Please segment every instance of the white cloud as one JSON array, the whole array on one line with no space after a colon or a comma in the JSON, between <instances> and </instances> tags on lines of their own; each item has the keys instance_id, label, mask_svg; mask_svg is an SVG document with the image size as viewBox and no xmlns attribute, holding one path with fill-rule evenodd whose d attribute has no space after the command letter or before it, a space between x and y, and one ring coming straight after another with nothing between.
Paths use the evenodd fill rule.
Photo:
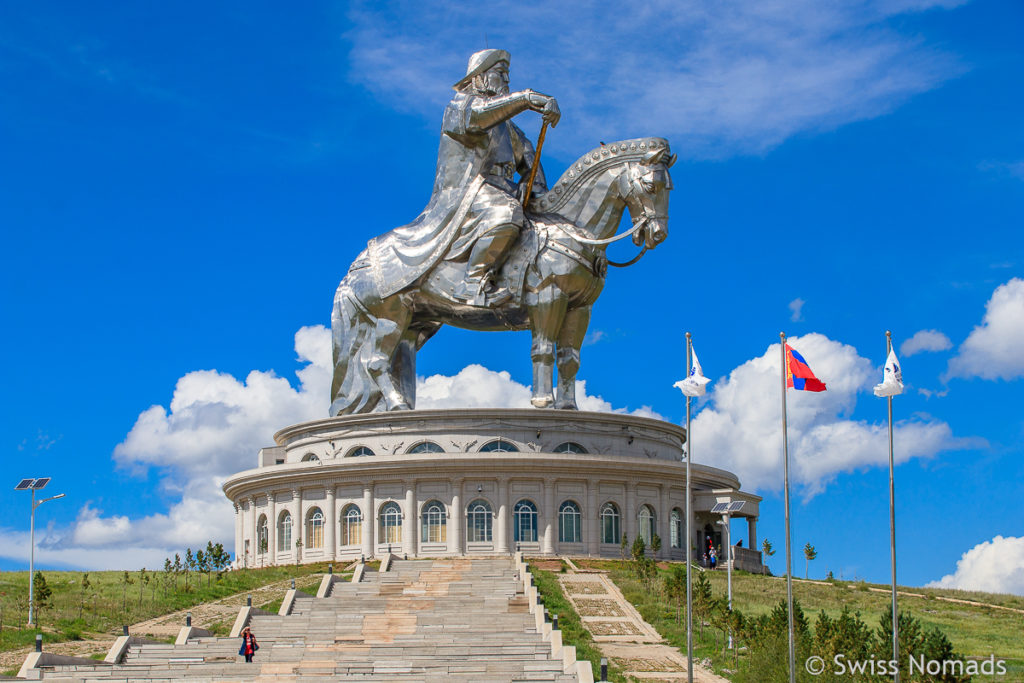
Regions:
<instances>
[{"instance_id":1,"label":"white cloud","mask_svg":"<svg viewBox=\"0 0 1024 683\"><path fill-rule=\"evenodd\" d=\"M827 383L826 393L787 392L787 408L791 477L809 497L820 492L838 473L884 464L888 461L887 424L848 419L855 407L858 392L868 392L879 374L870 361L857 355L857 350L816 333L789 339L789 343L803 355L818 378ZM709 404L692 421L693 458L737 473L746 489L779 488L782 483L782 453L780 347L774 343L760 356L746 362L712 385ZM897 463L916 457L929 457L944 450L968 447L977 442L954 438L947 423L924 417L898 422L895 429L895 452ZM878 402L880 417L883 404Z\"/></svg>"},{"instance_id":2,"label":"white cloud","mask_svg":"<svg viewBox=\"0 0 1024 683\"><path fill-rule=\"evenodd\" d=\"M326 416L332 367L330 331L321 326L301 328L295 335L295 348L302 368L297 371L298 387L271 372L251 371L244 382L214 370L189 372L177 382L168 409L156 405L142 412L126 438L113 450L116 465L141 472L153 467L159 472L159 486L178 500L165 511L143 516L107 515L87 502L79 511L75 522L66 529L51 528L39 536L37 557L44 562L66 566L101 569L163 566L163 559L188 547L202 547L210 540L233 546L234 518L232 507L219 488L226 477L255 465L258 448L273 444L272 433L291 424ZM530 388L512 380L509 372L497 372L471 364L452 377L440 375L417 379L417 408L530 407ZM20 532L0 528L0 557L23 559L29 545ZM584 381L577 381L577 396L581 410L622 413L601 397L588 395ZM631 412L638 415L661 418L646 405Z\"/></svg>"},{"instance_id":3,"label":"white cloud","mask_svg":"<svg viewBox=\"0 0 1024 683\"><path fill-rule=\"evenodd\" d=\"M955 572L930 583L926 587L944 588L1024 595L1024 537L1004 537L1000 535L981 543L964 553L957 563Z\"/></svg>"},{"instance_id":4,"label":"white cloud","mask_svg":"<svg viewBox=\"0 0 1024 683\"><path fill-rule=\"evenodd\" d=\"M790 302L788 306L791 312L790 320L794 322L798 322L803 320L802 313L802 309L806 302L801 298L798 297Z\"/></svg>"},{"instance_id":5,"label":"white cloud","mask_svg":"<svg viewBox=\"0 0 1024 683\"><path fill-rule=\"evenodd\" d=\"M1024 279L1014 278L997 288L986 305L986 311L981 325L975 327L959 348L956 356L950 360L945 378L960 377L977 377L993 380L1001 378L1007 381L1024 376L1024 289Z\"/></svg>"},{"instance_id":6,"label":"white cloud","mask_svg":"<svg viewBox=\"0 0 1024 683\"><path fill-rule=\"evenodd\" d=\"M799 132L823 130L887 113L912 96L934 88L964 70L956 58L925 42L918 34L902 33L895 19L921 11L957 6L959 1L823 3L812 0L713 0L681 6L673 0L653 0L637 7L589 0L566 6L497 0L486 4L450 4L441 10L430 4L400 3L387 10L378 3L362 3L349 11L346 37L351 43L349 78L377 94L384 101L437 123L453 83L464 74L468 55L488 45L511 50L513 88L531 87L557 96L564 116L556 135L547 137L552 149L579 154L601 141L651 135L669 136L681 155L699 158L723 157L739 153L764 153Z\"/></svg>"},{"instance_id":7,"label":"white cloud","mask_svg":"<svg viewBox=\"0 0 1024 683\"><path fill-rule=\"evenodd\" d=\"M918 353L926 351L930 351L934 352L947 350L952 348L952 342L945 334L940 331L932 329L933 330L921 330L917 332L910 338L903 342L900 347L900 353L904 356L911 356Z\"/></svg>"}]
</instances>

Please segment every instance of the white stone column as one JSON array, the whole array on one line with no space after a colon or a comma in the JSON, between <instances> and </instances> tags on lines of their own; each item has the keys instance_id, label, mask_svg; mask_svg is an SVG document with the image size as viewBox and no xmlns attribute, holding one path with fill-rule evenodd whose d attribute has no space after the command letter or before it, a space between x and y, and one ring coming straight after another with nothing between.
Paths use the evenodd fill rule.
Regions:
<instances>
[{"instance_id":1,"label":"white stone column","mask_svg":"<svg viewBox=\"0 0 1024 683\"><path fill-rule=\"evenodd\" d=\"M600 529L600 522L599 511L597 505L597 484L594 482L586 482L586 508L583 514L583 538L585 539L587 555L594 556L599 555Z\"/></svg>"},{"instance_id":2,"label":"white stone column","mask_svg":"<svg viewBox=\"0 0 1024 683\"><path fill-rule=\"evenodd\" d=\"M338 524L336 504L336 492L333 484L327 487L325 494L325 532L324 536L325 550L325 556L328 561L334 561L337 556L337 536Z\"/></svg>"},{"instance_id":3,"label":"white stone column","mask_svg":"<svg viewBox=\"0 0 1024 683\"><path fill-rule=\"evenodd\" d=\"M277 502L275 494L271 491L268 495L268 502L270 518L268 520L268 548L270 563L272 566L277 564Z\"/></svg>"},{"instance_id":4,"label":"white stone column","mask_svg":"<svg viewBox=\"0 0 1024 683\"><path fill-rule=\"evenodd\" d=\"M554 484L551 482L544 482L543 507L541 518L543 521L542 526L541 553L546 555L550 554L554 554L554 529L557 518L557 510L555 509L554 494Z\"/></svg>"},{"instance_id":5,"label":"white stone column","mask_svg":"<svg viewBox=\"0 0 1024 683\"><path fill-rule=\"evenodd\" d=\"M625 489L625 495L622 524L622 529L623 533L627 534L629 547L634 543L637 536L638 530L637 518L634 501L635 501L635 495L632 482L626 481L624 485ZM629 552L629 548L627 548L627 553Z\"/></svg>"},{"instance_id":6,"label":"white stone column","mask_svg":"<svg viewBox=\"0 0 1024 683\"><path fill-rule=\"evenodd\" d=\"M301 490L297 488L292 489L293 529L292 547L290 549L294 561L298 563L302 561L302 556L306 546L305 529L305 522L303 514L303 510ZM301 548L296 545L296 540L302 540Z\"/></svg>"},{"instance_id":7,"label":"white stone column","mask_svg":"<svg viewBox=\"0 0 1024 683\"><path fill-rule=\"evenodd\" d=\"M405 508L403 518L402 543L403 553L413 558L416 554L417 508L415 494L415 482L411 481L405 484L406 488L405 495Z\"/></svg>"},{"instance_id":8,"label":"white stone column","mask_svg":"<svg viewBox=\"0 0 1024 683\"><path fill-rule=\"evenodd\" d=\"M374 556L374 550L375 546L374 542L375 518L373 488L372 484L364 484L362 508L362 548L361 552L364 558L368 560Z\"/></svg>"},{"instance_id":9,"label":"white stone column","mask_svg":"<svg viewBox=\"0 0 1024 683\"><path fill-rule=\"evenodd\" d=\"M657 527L656 531L661 541L662 545L658 557L664 559L669 559L671 556L671 505L669 495L669 487L662 483L659 488L660 500L660 510L657 514Z\"/></svg>"},{"instance_id":10,"label":"white stone column","mask_svg":"<svg viewBox=\"0 0 1024 683\"><path fill-rule=\"evenodd\" d=\"M465 511L461 502L461 496L463 485L463 479L457 479L453 481L453 493L451 506L452 512L451 521L451 527L449 531L449 550L452 554L459 555L464 553L462 541L462 524L465 517Z\"/></svg>"},{"instance_id":11,"label":"white stone column","mask_svg":"<svg viewBox=\"0 0 1024 683\"><path fill-rule=\"evenodd\" d=\"M494 530L496 541L496 552L504 554L509 552L508 536L509 520L509 484L507 478L502 477L498 479L497 486L498 493L497 510L495 521L496 528Z\"/></svg>"},{"instance_id":12,"label":"white stone column","mask_svg":"<svg viewBox=\"0 0 1024 683\"><path fill-rule=\"evenodd\" d=\"M758 550L757 541L757 533L756 529L757 517L747 517L748 533L748 542L750 550Z\"/></svg>"},{"instance_id":13,"label":"white stone column","mask_svg":"<svg viewBox=\"0 0 1024 683\"><path fill-rule=\"evenodd\" d=\"M234 551L237 565L245 567L244 558L240 558L240 551L244 551L244 541L242 537L243 533L243 521L240 512L240 508L237 502L233 503L235 515L235 544Z\"/></svg>"}]
</instances>

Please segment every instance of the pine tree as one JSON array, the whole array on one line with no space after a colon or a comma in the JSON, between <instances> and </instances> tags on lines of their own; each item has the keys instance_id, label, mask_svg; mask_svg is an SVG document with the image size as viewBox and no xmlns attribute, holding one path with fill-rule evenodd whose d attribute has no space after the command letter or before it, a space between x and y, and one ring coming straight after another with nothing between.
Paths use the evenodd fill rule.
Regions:
<instances>
[{"instance_id":1,"label":"pine tree","mask_svg":"<svg viewBox=\"0 0 1024 683\"><path fill-rule=\"evenodd\" d=\"M773 547L772 543L767 539L762 540L762 552L764 556L769 557L773 556L776 552ZM762 560L762 566L765 574L767 571L767 563Z\"/></svg>"},{"instance_id":2,"label":"pine tree","mask_svg":"<svg viewBox=\"0 0 1024 683\"><path fill-rule=\"evenodd\" d=\"M621 558L624 562L627 556L627 549L629 548L628 535L629 534L623 533L621 538L620 551Z\"/></svg>"},{"instance_id":3,"label":"pine tree","mask_svg":"<svg viewBox=\"0 0 1024 683\"><path fill-rule=\"evenodd\" d=\"M804 547L803 551L805 556L805 579L807 579L809 574L809 562L817 558L817 553L814 547L808 542Z\"/></svg>"}]
</instances>

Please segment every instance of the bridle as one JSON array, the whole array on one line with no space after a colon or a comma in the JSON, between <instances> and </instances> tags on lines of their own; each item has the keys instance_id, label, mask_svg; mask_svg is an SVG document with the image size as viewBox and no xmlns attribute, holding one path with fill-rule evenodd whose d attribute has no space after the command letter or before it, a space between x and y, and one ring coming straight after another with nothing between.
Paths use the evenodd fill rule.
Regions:
<instances>
[{"instance_id":1,"label":"bridle","mask_svg":"<svg viewBox=\"0 0 1024 683\"><path fill-rule=\"evenodd\" d=\"M650 172L640 173L637 164L630 164L628 171L629 176L628 189L622 196L630 210L633 225L630 229L608 238L598 239L589 237L581 232L573 225L566 223L557 223L553 226L562 231L576 241L582 244L597 246L606 245L632 236L645 227L651 222L659 219L668 220L668 215L658 215L652 203L643 200L651 194L643 188L643 180ZM639 261L648 249L645 239L642 250L630 261L620 263L608 260L608 264L615 267L626 267ZM634 211L638 206L641 211Z\"/></svg>"}]
</instances>

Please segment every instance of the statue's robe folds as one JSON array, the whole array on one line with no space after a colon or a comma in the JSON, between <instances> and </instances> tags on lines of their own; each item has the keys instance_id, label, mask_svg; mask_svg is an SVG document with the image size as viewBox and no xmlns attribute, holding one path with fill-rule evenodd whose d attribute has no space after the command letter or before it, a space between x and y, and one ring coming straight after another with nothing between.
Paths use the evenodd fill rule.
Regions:
<instances>
[{"instance_id":1,"label":"statue's robe folds","mask_svg":"<svg viewBox=\"0 0 1024 683\"><path fill-rule=\"evenodd\" d=\"M494 227L477 222L464 234L463 226L467 215L482 185L487 182L512 195L515 185L510 177L498 178L489 172L495 167L512 165L520 174L527 175L533 162L534 148L521 129L508 120L485 129L473 126L471 120L473 102L478 96L459 92L445 109L434 186L429 204L414 221L370 240L367 251L374 280L381 297L396 293L413 284L444 258L456 258L468 251L477 238ZM538 169L533 192L546 190L542 171Z\"/></svg>"}]
</instances>

